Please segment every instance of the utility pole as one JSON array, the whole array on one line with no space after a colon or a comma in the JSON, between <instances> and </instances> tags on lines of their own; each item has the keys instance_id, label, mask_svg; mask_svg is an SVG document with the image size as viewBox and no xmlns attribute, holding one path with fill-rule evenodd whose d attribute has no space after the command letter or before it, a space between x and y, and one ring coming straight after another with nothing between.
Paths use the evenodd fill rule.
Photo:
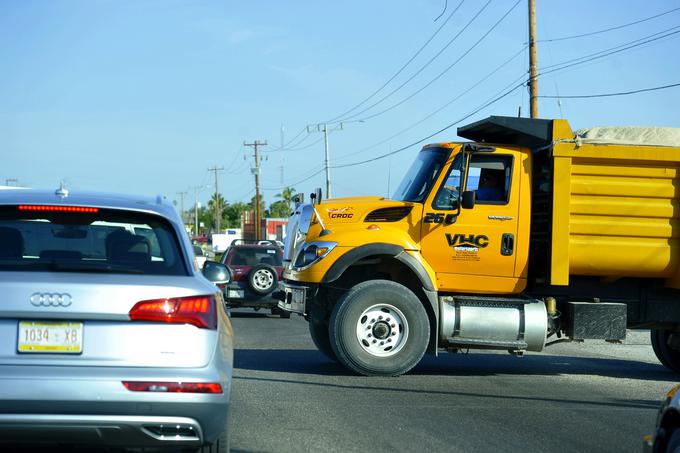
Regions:
<instances>
[{"instance_id":1,"label":"utility pole","mask_svg":"<svg viewBox=\"0 0 680 453\"><path fill-rule=\"evenodd\" d=\"M325 194L326 198L331 198L330 162L328 134L328 133L332 131L339 130L343 130L343 123L339 123L339 125L334 128L329 129L327 123L321 123L313 127L309 125L307 127L307 132L310 133L314 131L324 133L325 155L325 170L326 186L326 190Z\"/></svg>"},{"instance_id":2,"label":"utility pole","mask_svg":"<svg viewBox=\"0 0 680 453\"><path fill-rule=\"evenodd\" d=\"M219 202L220 198L218 188L218 172L224 170L224 168L215 166L207 170L209 171L213 171L215 180L214 184L215 186L215 222L217 233L221 232L220 231L221 225L220 226L221 220L221 206Z\"/></svg>"},{"instance_id":3,"label":"utility pole","mask_svg":"<svg viewBox=\"0 0 680 453\"><path fill-rule=\"evenodd\" d=\"M529 70L530 74L529 82L530 96L530 118L538 118L538 105L537 60L536 25L536 4L535 0L528 0L529 12L529 58L530 66Z\"/></svg>"},{"instance_id":4,"label":"utility pole","mask_svg":"<svg viewBox=\"0 0 680 453\"><path fill-rule=\"evenodd\" d=\"M184 196L189 192L185 191L182 191L184 192L177 192L177 195L181 196L180 197L180 210L181 218L184 225L186 222L185 218L184 203Z\"/></svg>"},{"instance_id":5,"label":"utility pole","mask_svg":"<svg viewBox=\"0 0 680 453\"><path fill-rule=\"evenodd\" d=\"M283 186L284 180L284 154L285 156L284 147L284 127L282 123L280 132L281 146L281 157L280 178L280 182Z\"/></svg>"},{"instance_id":6,"label":"utility pole","mask_svg":"<svg viewBox=\"0 0 680 453\"><path fill-rule=\"evenodd\" d=\"M250 170L255 177L256 192L255 221L255 240L260 241L260 190L259 181L260 171L259 148L261 146L267 146L267 141L262 141L256 140L252 143L243 142L244 146L249 146L254 148L255 167Z\"/></svg>"},{"instance_id":7,"label":"utility pole","mask_svg":"<svg viewBox=\"0 0 680 453\"><path fill-rule=\"evenodd\" d=\"M198 211L199 207L198 198L199 189L201 189L205 186L193 186L195 203L194 212L194 235L198 236L199 234L199 229Z\"/></svg>"}]
</instances>

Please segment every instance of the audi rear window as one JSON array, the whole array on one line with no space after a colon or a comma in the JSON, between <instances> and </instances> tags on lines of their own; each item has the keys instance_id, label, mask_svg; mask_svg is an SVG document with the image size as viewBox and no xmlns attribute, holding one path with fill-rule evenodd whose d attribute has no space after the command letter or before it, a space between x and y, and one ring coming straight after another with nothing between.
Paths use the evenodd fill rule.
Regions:
<instances>
[{"instance_id":1,"label":"audi rear window","mask_svg":"<svg viewBox=\"0 0 680 453\"><path fill-rule=\"evenodd\" d=\"M6 206L0 208L0 271L40 271L166 275L188 275L180 250L179 242L171 225L160 216L112 209L76 208L49 211L46 207Z\"/></svg>"}]
</instances>

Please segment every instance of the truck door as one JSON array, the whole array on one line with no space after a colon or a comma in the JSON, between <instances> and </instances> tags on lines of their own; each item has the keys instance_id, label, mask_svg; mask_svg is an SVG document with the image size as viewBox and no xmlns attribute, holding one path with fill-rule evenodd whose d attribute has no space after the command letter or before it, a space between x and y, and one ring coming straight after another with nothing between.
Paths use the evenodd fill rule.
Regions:
<instances>
[{"instance_id":1,"label":"truck door","mask_svg":"<svg viewBox=\"0 0 680 453\"><path fill-rule=\"evenodd\" d=\"M458 209L461 174L463 170L463 153L458 154L446 174L442 176L438 189L431 192L425 206L421 230L421 252L436 274L440 291L487 293L507 293L521 291L515 269L520 187L521 153L505 150L495 152L473 153L470 157L467 179L462 186L462 190L472 190L476 192L476 201L473 209Z\"/></svg>"}]
</instances>

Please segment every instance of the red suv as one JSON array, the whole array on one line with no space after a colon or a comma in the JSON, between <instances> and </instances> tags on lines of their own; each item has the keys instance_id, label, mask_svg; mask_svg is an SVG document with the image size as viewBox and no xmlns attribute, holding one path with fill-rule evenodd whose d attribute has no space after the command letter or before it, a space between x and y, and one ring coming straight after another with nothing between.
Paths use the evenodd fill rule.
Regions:
<instances>
[{"instance_id":1,"label":"red suv","mask_svg":"<svg viewBox=\"0 0 680 453\"><path fill-rule=\"evenodd\" d=\"M272 314L277 314L284 318L290 318L290 313L277 308L278 298L274 297L279 290L279 283L282 277L282 261L283 251L275 242L248 243L241 240L234 240L223 256L221 262L229 268L232 274L232 279L223 289L226 302L229 307L251 307L257 310L261 308L269 308Z\"/></svg>"}]
</instances>

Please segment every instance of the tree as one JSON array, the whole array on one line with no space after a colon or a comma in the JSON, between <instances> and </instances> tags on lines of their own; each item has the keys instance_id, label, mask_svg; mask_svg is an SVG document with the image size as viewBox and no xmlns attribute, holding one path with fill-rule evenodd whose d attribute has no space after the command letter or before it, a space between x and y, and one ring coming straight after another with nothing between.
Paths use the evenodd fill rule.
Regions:
<instances>
[{"instance_id":1,"label":"tree","mask_svg":"<svg viewBox=\"0 0 680 453\"><path fill-rule=\"evenodd\" d=\"M284 187L280 193L275 195L276 197L281 199L287 205L288 211L292 211L293 205L293 198L295 195L295 189L291 187Z\"/></svg>"},{"instance_id":2,"label":"tree","mask_svg":"<svg viewBox=\"0 0 680 453\"><path fill-rule=\"evenodd\" d=\"M220 213L224 213L227 206L227 204L221 194L217 193L218 194L214 194L208 202L208 207L212 217L210 220L211 229L215 230L217 225L216 224L216 217L218 206Z\"/></svg>"},{"instance_id":3,"label":"tree","mask_svg":"<svg viewBox=\"0 0 680 453\"><path fill-rule=\"evenodd\" d=\"M282 200L278 200L271 204L270 205L265 217L274 218L288 218L291 214L291 210L286 202Z\"/></svg>"},{"instance_id":4,"label":"tree","mask_svg":"<svg viewBox=\"0 0 680 453\"><path fill-rule=\"evenodd\" d=\"M241 228L241 220L243 212L244 212L250 209L249 205L245 203L241 202L236 202L227 205L225 209L222 211L223 215L223 219L224 223L227 228Z\"/></svg>"}]
</instances>

